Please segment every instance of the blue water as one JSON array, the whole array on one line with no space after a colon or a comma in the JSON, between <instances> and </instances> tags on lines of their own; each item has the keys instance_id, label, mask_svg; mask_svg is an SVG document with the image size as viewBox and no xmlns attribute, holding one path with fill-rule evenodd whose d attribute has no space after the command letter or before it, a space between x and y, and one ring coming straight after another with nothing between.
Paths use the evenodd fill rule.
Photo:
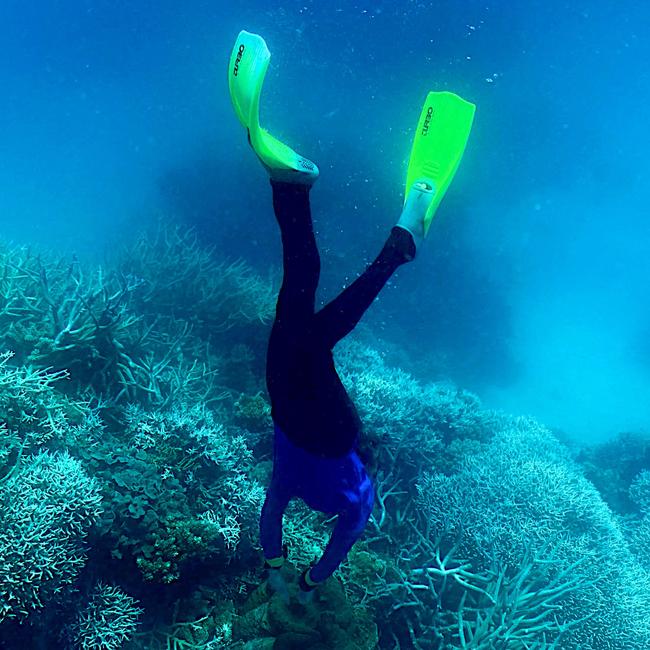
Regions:
<instances>
[{"instance_id":1,"label":"blue water","mask_svg":"<svg viewBox=\"0 0 650 650\"><path fill-rule=\"evenodd\" d=\"M580 439L603 439L621 430L646 429L650 420L649 292L650 228L647 219L647 155L648 43L642 34L649 10L637 2L546 3L420 2L237 4L218 2L16 2L8 0L0 10L3 55L0 70L3 97L0 169L0 215L3 236L19 243L43 243L84 256L99 255L161 213L199 227L203 237L265 270L277 260L278 248L264 173L250 154L229 105L225 62L239 28L264 34L273 56L263 98L263 123L318 163L323 173L313 196L317 232L323 255L323 300L332 295L374 255L399 212L412 130L426 90L450 88L478 105L472 138L459 173L417 264L399 274L367 319L382 337L404 344L432 378L444 376L479 392L488 404L536 416Z\"/></svg>"}]
</instances>

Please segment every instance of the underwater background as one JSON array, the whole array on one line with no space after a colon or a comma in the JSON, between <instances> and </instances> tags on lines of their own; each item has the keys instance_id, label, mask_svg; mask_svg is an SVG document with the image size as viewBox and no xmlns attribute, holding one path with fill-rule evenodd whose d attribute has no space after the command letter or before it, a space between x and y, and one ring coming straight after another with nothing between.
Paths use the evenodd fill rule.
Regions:
<instances>
[{"instance_id":1,"label":"underwater background","mask_svg":"<svg viewBox=\"0 0 650 650\"><path fill-rule=\"evenodd\" d=\"M0 134L0 648L238 648L480 648L640 649L650 647L650 229L648 220L649 7L637 2L247 2L4 1L1 6ZM262 97L262 125L318 164L322 174L310 196L322 262L319 301L328 301L373 259L400 213L413 130L428 90L451 90L478 105L474 127L461 167L416 261L398 271L355 332L335 350L339 371L363 418L365 450L378 501L365 535L310 608L287 607L265 589L256 525L271 469L272 429L264 379L264 358L280 273L280 244L266 174L253 155L229 102L226 73L230 50L241 28L264 35L273 56ZM332 523L296 503L284 521L292 568L302 571L324 548Z\"/></svg>"}]
</instances>

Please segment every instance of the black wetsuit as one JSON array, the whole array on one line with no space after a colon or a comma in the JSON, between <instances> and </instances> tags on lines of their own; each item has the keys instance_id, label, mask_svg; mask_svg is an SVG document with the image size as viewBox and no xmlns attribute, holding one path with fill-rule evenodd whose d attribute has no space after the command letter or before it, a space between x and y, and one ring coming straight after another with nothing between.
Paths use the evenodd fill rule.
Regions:
<instances>
[{"instance_id":1,"label":"black wetsuit","mask_svg":"<svg viewBox=\"0 0 650 650\"><path fill-rule=\"evenodd\" d=\"M320 272L320 261L311 218L308 186L272 182L274 209L282 235L284 276L277 303L276 316L269 343L267 361L267 385L271 399L273 420L294 444L314 454L327 457L342 456L353 448L361 428L359 416L344 388L334 366L332 348L354 328L392 274L400 265L414 258L415 248L410 232L394 226L380 254L361 276L325 307L315 313L315 298Z\"/></svg>"}]
</instances>

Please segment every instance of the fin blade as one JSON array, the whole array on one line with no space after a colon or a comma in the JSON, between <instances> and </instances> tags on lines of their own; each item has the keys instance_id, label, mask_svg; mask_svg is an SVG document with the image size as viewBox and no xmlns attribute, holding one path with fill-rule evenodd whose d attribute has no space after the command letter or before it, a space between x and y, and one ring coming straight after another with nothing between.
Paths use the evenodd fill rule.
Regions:
<instances>
[{"instance_id":1,"label":"fin blade","mask_svg":"<svg viewBox=\"0 0 650 650\"><path fill-rule=\"evenodd\" d=\"M250 131L259 130L259 104L261 91L271 56L265 41L261 36L242 30L237 37L231 54L228 73L228 78L231 100L236 114L242 125Z\"/></svg>"},{"instance_id":2,"label":"fin blade","mask_svg":"<svg viewBox=\"0 0 650 650\"><path fill-rule=\"evenodd\" d=\"M475 112L475 105L450 92L442 91L428 94L419 118L411 152L407 174L406 197L415 181L425 178L433 182L436 192L425 219L425 232L427 231L437 209L454 177L459 165L469 137Z\"/></svg>"},{"instance_id":3,"label":"fin blade","mask_svg":"<svg viewBox=\"0 0 650 650\"><path fill-rule=\"evenodd\" d=\"M259 111L260 97L271 55L265 41L261 36L242 30L237 37L230 58L228 74L229 91L233 107L239 120L247 130L250 144L263 164L270 170L290 172L289 176L302 173L307 178L318 177L318 169L316 165L273 136L260 126Z\"/></svg>"}]
</instances>

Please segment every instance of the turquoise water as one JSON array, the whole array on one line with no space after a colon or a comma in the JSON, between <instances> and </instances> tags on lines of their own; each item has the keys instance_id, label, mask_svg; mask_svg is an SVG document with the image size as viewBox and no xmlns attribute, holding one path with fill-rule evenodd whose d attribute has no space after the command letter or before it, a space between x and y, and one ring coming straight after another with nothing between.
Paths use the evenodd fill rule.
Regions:
<instances>
[{"instance_id":1,"label":"turquoise water","mask_svg":"<svg viewBox=\"0 0 650 650\"><path fill-rule=\"evenodd\" d=\"M650 227L647 221L648 9L642 3L328 2L263 3L86 1L21 3L7 0L0 9L2 107L0 114L1 351L13 352L0 367L0 531L0 647L221 647L265 647L261 638L276 639L276 647L341 647L343 632L361 648L648 648L647 532L650 406ZM262 124L320 165L312 205L323 270L318 301L328 301L373 259L401 210L408 153L421 104L428 90L452 90L478 105L474 127L462 165L416 261L396 273L349 343L338 351L342 375L364 419L379 499L365 538L307 619L311 637L270 597L261 596L256 521L270 466L270 423L264 383L264 352L280 270L280 246L265 173L251 153L229 103L226 70L232 43L241 28L264 35L273 56L262 99ZM311 561L327 538L327 524L306 511L291 512L292 563L299 567ZM95 646L86 632L95 613L118 600L138 624ZM497 602L516 614L522 586L536 594L526 634L499 635ZM470 560L473 589L443 584L435 549ZM325 629L323 612L363 612ZM31 547L19 544L32 525L44 541ZM479 637L478 611L493 617L486 637ZM64 495L78 495L76 514L66 511ZM52 499L51 516L38 509Z\"/></svg>"}]
</instances>

